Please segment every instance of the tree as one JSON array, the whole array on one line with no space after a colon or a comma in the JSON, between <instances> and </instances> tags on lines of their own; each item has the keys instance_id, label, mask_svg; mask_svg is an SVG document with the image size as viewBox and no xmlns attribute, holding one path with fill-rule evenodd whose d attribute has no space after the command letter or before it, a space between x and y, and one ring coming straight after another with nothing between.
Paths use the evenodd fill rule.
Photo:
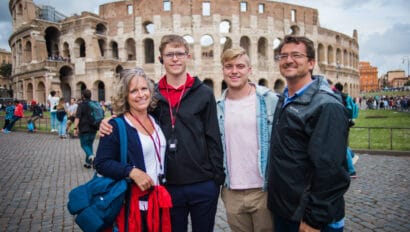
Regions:
<instances>
[{"instance_id":1,"label":"tree","mask_svg":"<svg viewBox=\"0 0 410 232\"><path fill-rule=\"evenodd\" d=\"M12 68L12 64L2 63L4 64L0 65L0 76L1 74L4 78L5 77L9 78L11 76Z\"/></svg>"}]
</instances>

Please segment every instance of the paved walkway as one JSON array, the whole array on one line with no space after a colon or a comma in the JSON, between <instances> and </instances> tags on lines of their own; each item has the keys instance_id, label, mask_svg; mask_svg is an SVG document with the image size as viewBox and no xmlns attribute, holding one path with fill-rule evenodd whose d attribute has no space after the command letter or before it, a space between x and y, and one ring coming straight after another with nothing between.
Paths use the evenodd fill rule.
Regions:
<instances>
[{"instance_id":1,"label":"paved walkway","mask_svg":"<svg viewBox=\"0 0 410 232\"><path fill-rule=\"evenodd\" d=\"M59 139L57 135L45 134L29 134L22 132L13 132L7 135L0 132L0 231L80 231L73 218L67 211L66 206L68 192L74 187L87 181L91 176L93 172L82 167L83 155L78 139ZM346 231L410 231L410 156L397 157L392 156L360 155L357 167L359 178L352 181L351 187L346 195ZM215 231L220 232L230 231L226 221L223 205L220 201L216 219Z\"/></svg>"}]
</instances>

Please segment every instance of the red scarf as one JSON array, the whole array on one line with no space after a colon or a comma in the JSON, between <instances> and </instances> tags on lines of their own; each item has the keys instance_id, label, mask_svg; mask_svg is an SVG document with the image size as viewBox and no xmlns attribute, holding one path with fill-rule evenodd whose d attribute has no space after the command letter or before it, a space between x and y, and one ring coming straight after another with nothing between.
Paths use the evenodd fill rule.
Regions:
<instances>
[{"instance_id":1,"label":"red scarf","mask_svg":"<svg viewBox=\"0 0 410 232\"><path fill-rule=\"evenodd\" d=\"M132 185L130 203L130 207L128 221L128 231L139 232L141 231L141 218L139 204L139 198L149 193L148 202L147 222L148 228L148 232L159 232L160 224L162 228L162 232L171 232L171 227L170 214L169 210L172 206L172 201L170 195L164 186L155 186L153 190L141 191L137 185L133 184ZM123 232L124 230L125 204L116 219L119 231ZM160 209L162 209L162 219L160 222Z\"/></svg>"}]
</instances>

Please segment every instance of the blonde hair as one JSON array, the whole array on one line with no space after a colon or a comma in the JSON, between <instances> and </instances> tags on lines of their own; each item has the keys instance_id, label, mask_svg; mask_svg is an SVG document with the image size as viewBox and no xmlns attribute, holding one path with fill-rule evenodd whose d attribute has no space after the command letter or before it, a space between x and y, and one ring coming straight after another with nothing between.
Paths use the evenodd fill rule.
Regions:
<instances>
[{"instance_id":1,"label":"blonde hair","mask_svg":"<svg viewBox=\"0 0 410 232\"><path fill-rule=\"evenodd\" d=\"M229 61L237 58L242 56L246 56L246 61L249 66L250 63L249 56L248 56L246 51L244 48L240 47L234 47L226 49L221 55L221 58L220 58L222 66L223 65Z\"/></svg>"},{"instance_id":2,"label":"blonde hair","mask_svg":"<svg viewBox=\"0 0 410 232\"><path fill-rule=\"evenodd\" d=\"M147 81L148 86L151 96L151 102L148 110L152 110L156 105L157 101L153 99L154 93L154 84L152 80L148 78L142 68L137 67L132 69L125 69L120 72L120 79L116 87L116 94L113 98L113 113L117 115L121 115L130 110L130 106L128 102L129 87L130 83L133 78L139 78L143 79Z\"/></svg>"}]
</instances>

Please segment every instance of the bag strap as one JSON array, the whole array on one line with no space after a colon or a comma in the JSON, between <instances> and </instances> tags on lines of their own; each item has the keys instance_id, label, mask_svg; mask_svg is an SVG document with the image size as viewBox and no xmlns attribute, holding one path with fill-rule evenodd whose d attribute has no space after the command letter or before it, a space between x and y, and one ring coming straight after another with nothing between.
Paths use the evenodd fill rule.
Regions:
<instances>
[{"instance_id":1,"label":"bag strap","mask_svg":"<svg viewBox=\"0 0 410 232\"><path fill-rule=\"evenodd\" d=\"M113 119L115 120L117 124L119 129L120 143L121 163L126 164L127 162L127 135L124 120L120 118L117 117ZM124 226L124 232L128 232L128 221L130 206L130 202L131 190L130 185L128 180L128 187L126 193L125 209Z\"/></svg>"},{"instance_id":2,"label":"bag strap","mask_svg":"<svg viewBox=\"0 0 410 232\"><path fill-rule=\"evenodd\" d=\"M117 124L119 129L120 141L120 149L121 159L121 163L126 164L127 162L127 135L124 121L120 118L117 117L113 119L117 122Z\"/></svg>"}]
</instances>

